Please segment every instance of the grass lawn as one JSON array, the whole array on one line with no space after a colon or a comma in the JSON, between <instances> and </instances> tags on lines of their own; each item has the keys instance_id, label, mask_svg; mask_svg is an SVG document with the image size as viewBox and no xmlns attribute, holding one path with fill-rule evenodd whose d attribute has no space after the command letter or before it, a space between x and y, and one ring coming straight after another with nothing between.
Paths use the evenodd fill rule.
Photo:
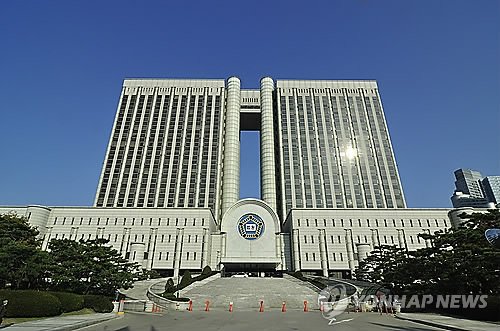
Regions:
<instances>
[{"instance_id":1,"label":"grass lawn","mask_svg":"<svg viewBox=\"0 0 500 331\"><path fill-rule=\"evenodd\" d=\"M4 318L2 324L3 325L12 324L16 324L31 321L49 318L51 317L21 317L19 318ZM95 313L92 309L86 308L80 310L61 314L61 315L58 316L69 316L78 315L91 314Z\"/></svg>"}]
</instances>

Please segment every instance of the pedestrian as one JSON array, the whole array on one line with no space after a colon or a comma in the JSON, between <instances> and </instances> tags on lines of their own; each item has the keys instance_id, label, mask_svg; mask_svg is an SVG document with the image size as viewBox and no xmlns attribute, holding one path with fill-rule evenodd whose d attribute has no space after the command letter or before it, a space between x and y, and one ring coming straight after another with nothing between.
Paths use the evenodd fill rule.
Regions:
<instances>
[{"instance_id":1,"label":"pedestrian","mask_svg":"<svg viewBox=\"0 0 500 331\"><path fill-rule=\"evenodd\" d=\"M1 305L0 308L0 326L2 323L4 315L5 316L7 308L8 300L4 300Z\"/></svg>"}]
</instances>

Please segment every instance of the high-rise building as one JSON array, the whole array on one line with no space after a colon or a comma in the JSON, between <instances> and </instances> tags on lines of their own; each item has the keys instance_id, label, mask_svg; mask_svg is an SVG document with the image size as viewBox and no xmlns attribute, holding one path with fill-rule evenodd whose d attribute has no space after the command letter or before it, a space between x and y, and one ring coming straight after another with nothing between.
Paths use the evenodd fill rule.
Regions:
<instances>
[{"instance_id":1,"label":"high-rise building","mask_svg":"<svg viewBox=\"0 0 500 331\"><path fill-rule=\"evenodd\" d=\"M377 83L373 81L350 81L274 80L268 77L261 79L259 89L242 89L238 78L232 77L225 80L189 79L128 79L124 81L98 185L93 207L48 207L44 206L0 207L0 212L17 212L39 229L43 250L54 239L83 240L105 238L124 257L146 268L177 277L183 270L200 271L207 265L226 274L244 271L256 274L281 272L285 270L301 270L322 275L349 276L357 264L376 246L387 244L410 250L430 246L430 242L419 237L419 233L431 233L451 226L448 209L413 209L406 206ZM240 199L240 148L240 131L255 130L260 132L260 153L261 199Z\"/></svg>"},{"instance_id":2,"label":"high-rise building","mask_svg":"<svg viewBox=\"0 0 500 331\"><path fill-rule=\"evenodd\" d=\"M276 90L277 136L279 149L277 158L280 163L280 187L282 206L280 211L284 217L291 208L405 208L406 205L377 85L376 81L310 81L278 80Z\"/></svg>"},{"instance_id":3,"label":"high-rise building","mask_svg":"<svg viewBox=\"0 0 500 331\"><path fill-rule=\"evenodd\" d=\"M95 207L207 207L212 209L218 218L239 199L239 137L241 129L259 130L261 134L261 171L262 199L272 206L283 221L291 208L402 208L406 206L376 81L317 81L277 80L276 87L272 78L262 78L260 90L241 90L239 78L232 77L227 80L125 80L95 200Z\"/></svg>"},{"instance_id":4,"label":"high-rise building","mask_svg":"<svg viewBox=\"0 0 500 331\"><path fill-rule=\"evenodd\" d=\"M495 204L500 204L500 176L486 176L481 182L485 195L489 202L491 202Z\"/></svg>"},{"instance_id":5,"label":"high-rise building","mask_svg":"<svg viewBox=\"0 0 500 331\"><path fill-rule=\"evenodd\" d=\"M454 173L456 179L455 184L456 189L451 198L452 203L455 208L469 207L484 208L494 208L500 196L500 176L491 176L483 178L480 172L469 169L457 169Z\"/></svg>"},{"instance_id":6,"label":"high-rise building","mask_svg":"<svg viewBox=\"0 0 500 331\"><path fill-rule=\"evenodd\" d=\"M222 121L226 95L224 80L144 80L126 79L124 83L98 187L94 205L98 207L209 207L216 212L221 194L223 124Z\"/></svg>"}]
</instances>

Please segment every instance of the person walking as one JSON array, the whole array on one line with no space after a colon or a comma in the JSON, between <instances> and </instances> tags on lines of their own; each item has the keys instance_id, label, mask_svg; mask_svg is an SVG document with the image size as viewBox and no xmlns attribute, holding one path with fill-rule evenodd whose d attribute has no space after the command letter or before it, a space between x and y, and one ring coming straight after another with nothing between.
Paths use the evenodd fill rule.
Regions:
<instances>
[{"instance_id":1,"label":"person walking","mask_svg":"<svg viewBox=\"0 0 500 331\"><path fill-rule=\"evenodd\" d=\"M7 308L8 300L4 300L1 305L0 308L0 325L2 324L3 318L5 315Z\"/></svg>"}]
</instances>

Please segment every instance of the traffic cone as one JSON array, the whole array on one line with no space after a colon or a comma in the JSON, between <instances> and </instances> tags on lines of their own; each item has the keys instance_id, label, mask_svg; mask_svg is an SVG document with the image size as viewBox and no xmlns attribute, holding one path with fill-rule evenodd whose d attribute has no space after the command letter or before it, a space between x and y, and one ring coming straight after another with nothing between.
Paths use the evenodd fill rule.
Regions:
<instances>
[{"instance_id":1,"label":"traffic cone","mask_svg":"<svg viewBox=\"0 0 500 331\"><path fill-rule=\"evenodd\" d=\"M229 305L229 312L233 312L233 302L230 302Z\"/></svg>"}]
</instances>

